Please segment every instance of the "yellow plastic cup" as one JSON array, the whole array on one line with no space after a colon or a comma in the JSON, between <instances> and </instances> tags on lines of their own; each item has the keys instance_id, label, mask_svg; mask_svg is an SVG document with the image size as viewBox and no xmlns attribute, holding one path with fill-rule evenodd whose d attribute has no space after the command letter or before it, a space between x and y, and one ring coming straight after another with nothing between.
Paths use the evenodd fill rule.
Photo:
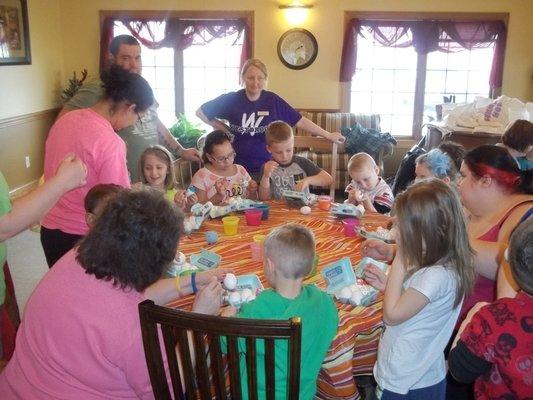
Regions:
<instances>
[{"instance_id":1,"label":"yellow plastic cup","mask_svg":"<svg viewBox=\"0 0 533 400\"><path fill-rule=\"evenodd\" d=\"M255 234L257 235L253 235L253 240L254 242L259 244L263 243L266 237L265 235L259 234Z\"/></svg>"},{"instance_id":2,"label":"yellow plastic cup","mask_svg":"<svg viewBox=\"0 0 533 400\"><path fill-rule=\"evenodd\" d=\"M222 218L223 228L225 234L228 235L236 235L238 231L238 228L239 218L235 216L227 216Z\"/></svg>"}]
</instances>

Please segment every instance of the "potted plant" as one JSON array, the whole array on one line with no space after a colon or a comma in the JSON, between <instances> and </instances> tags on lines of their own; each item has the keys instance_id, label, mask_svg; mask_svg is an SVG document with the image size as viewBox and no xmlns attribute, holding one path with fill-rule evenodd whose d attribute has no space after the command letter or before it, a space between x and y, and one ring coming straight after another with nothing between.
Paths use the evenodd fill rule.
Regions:
<instances>
[{"instance_id":1,"label":"potted plant","mask_svg":"<svg viewBox=\"0 0 533 400\"><path fill-rule=\"evenodd\" d=\"M183 113L178 114L178 119L175 124L170 127L169 130L172 134L184 148L193 148L197 146L197 141L202 135L206 133L206 130L202 129L199 124L191 123Z\"/></svg>"}]
</instances>

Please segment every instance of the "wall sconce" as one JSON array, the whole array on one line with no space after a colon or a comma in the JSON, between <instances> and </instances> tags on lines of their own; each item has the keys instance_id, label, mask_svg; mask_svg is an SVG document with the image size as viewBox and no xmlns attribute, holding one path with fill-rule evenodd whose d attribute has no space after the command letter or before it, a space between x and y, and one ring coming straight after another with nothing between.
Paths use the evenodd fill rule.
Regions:
<instances>
[{"instance_id":1,"label":"wall sconce","mask_svg":"<svg viewBox=\"0 0 533 400\"><path fill-rule=\"evenodd\" d=\"M281 5L278 7L284 11L285 17L288 23L294 26L301 25L307 18L309 11L313 6L311 5L305 5L301 3L301 2L297 0L293 0L289 5Z\"/></svg>"}]
</instances>

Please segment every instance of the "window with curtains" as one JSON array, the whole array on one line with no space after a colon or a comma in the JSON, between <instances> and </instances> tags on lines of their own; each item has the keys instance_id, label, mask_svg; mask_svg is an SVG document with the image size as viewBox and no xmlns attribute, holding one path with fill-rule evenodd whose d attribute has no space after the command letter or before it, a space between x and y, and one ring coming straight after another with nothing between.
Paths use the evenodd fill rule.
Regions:
<instances>
[{"instance_id":1,"label":"window with curtains","mask_svg":"<svg viewBox=\"0 0 533 400\"><path fill-rule=\"evenodd\" d=\"M200 20L176 18L168 18L164 20L150 19L135 20L131 19L117 19L113 20L109 39L120 34L129 34L135 36L141 43L143 67L142 74L152 86L159 105L158 114L162 122L168 127L175 123L177 113L183 113L192 121L199 122L194 113L202 103L219 95L239 88L239 73L242 60L248 58L249 45L245 47L247 25L241 20L223 19Z\"/></svg>"},{"instance_id":2,"label":"window with curtains","mask_svg":"<svg viewBox=\"0 0 533 400\"><path fill-rule=\"evenodd\" d=\"M343 58L341 64L341 82L347 82L350 88L347 98L350 112L380 114L382 130L391 132L395 136L420 139L423 124L435 120L435 106L451 98L457 103L474 101L476 96L487 97L498 93L501 86L503 55L506 35L505 24L501 21L472 21L428 20L405 21L354 19L348 23L343 46Z\"/></svg>"}]
</instances>

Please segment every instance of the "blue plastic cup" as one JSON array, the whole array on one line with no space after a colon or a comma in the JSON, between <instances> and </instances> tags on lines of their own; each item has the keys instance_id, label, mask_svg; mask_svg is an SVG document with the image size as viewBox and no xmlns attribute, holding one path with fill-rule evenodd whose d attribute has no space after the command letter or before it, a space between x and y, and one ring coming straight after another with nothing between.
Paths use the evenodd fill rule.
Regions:
<instances>
[{"instance_id":1,"label":"blue plastic cup","mask_svg":"<svg viewBox=\"0 0 533 400\"><path fill-rule=\"evenodd\" d=\"M270 206L267 204L257 204L253 206L254 208L262 210L262 220L267 220L269 216L269 212Z\"/></svg>"}]
</instances>

